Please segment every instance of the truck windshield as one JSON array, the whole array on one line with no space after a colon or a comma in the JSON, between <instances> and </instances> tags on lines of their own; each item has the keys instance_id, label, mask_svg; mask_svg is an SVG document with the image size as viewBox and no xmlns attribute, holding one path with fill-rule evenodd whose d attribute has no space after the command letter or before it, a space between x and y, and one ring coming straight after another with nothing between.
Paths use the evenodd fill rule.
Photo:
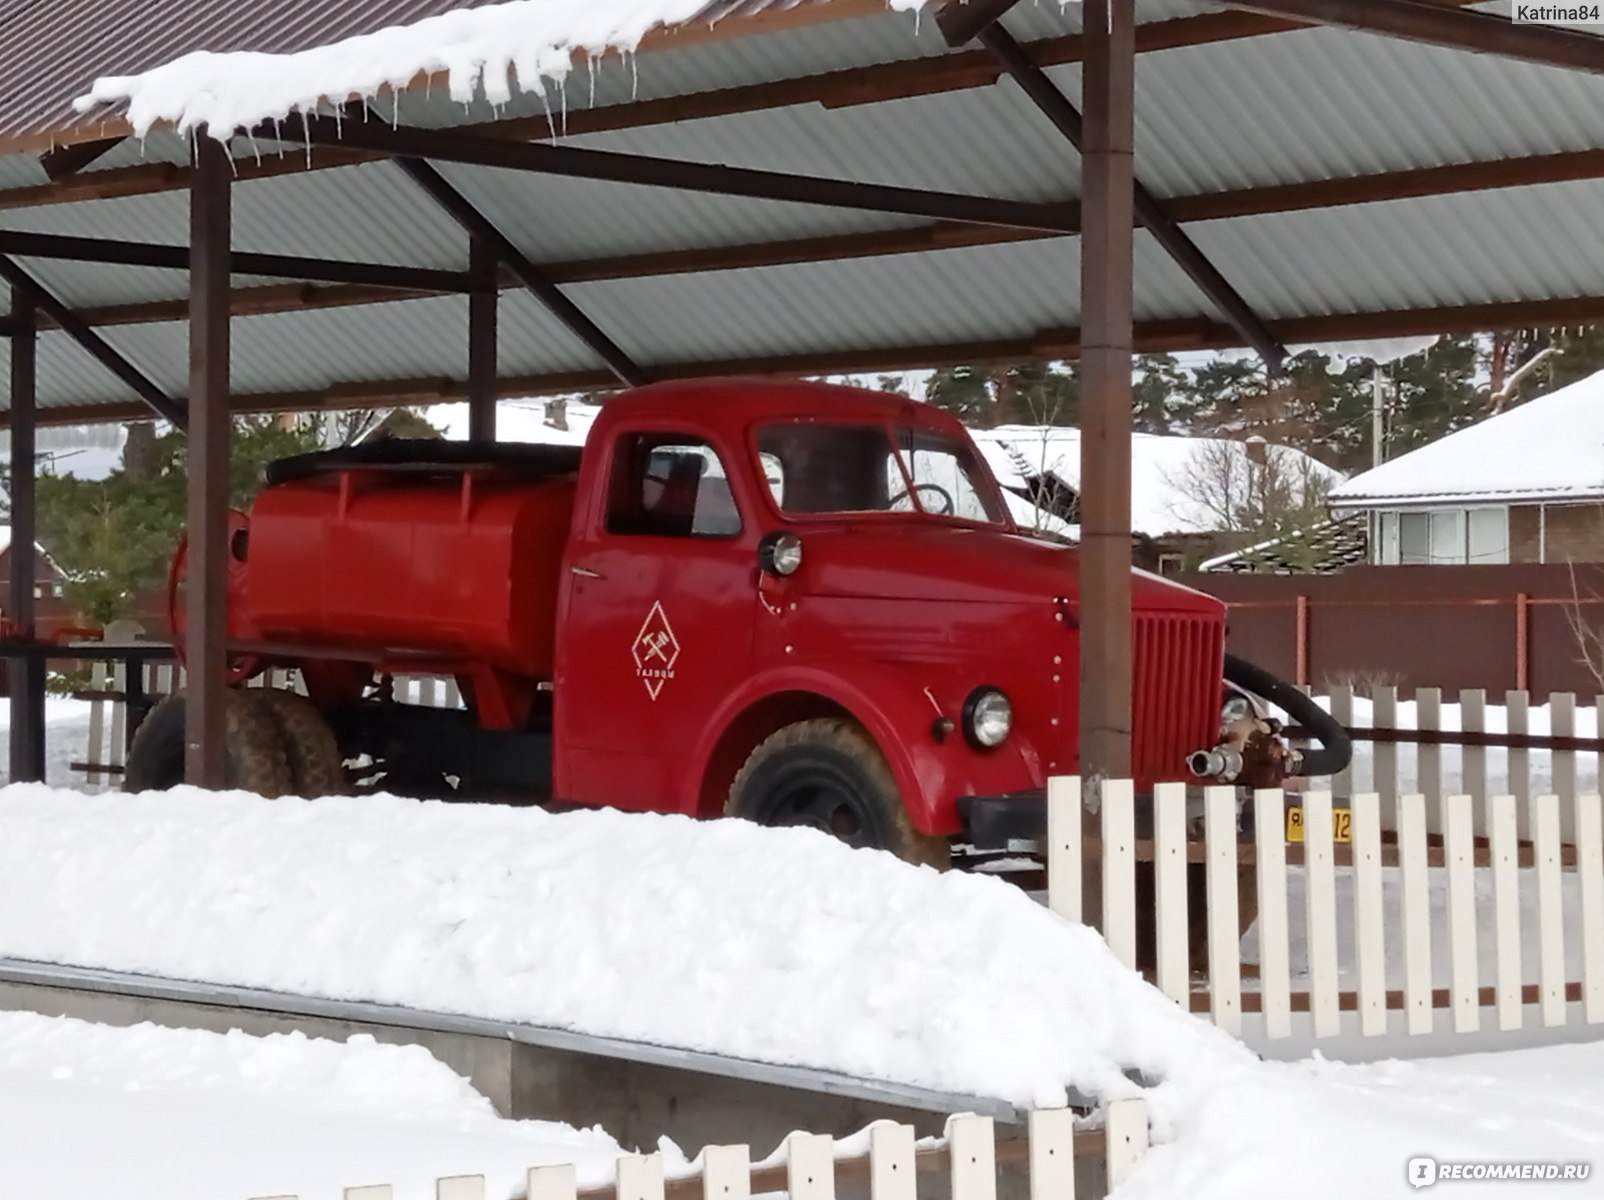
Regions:
<instances>
[{"instance_id":1,"label":"truck windshield","mask_svg":"<svg viewBox=\"0 0 1604 1200\"><path fill-rule=\"evenodd\" d=\"M765 477L780 509L791 514L831 514L916 511L968 521L1001 524L1005 518L985 468L972 447L960 439L914 427L796 422L764 426L758 431L757 442Z\"/></svg>"}]
</instances>

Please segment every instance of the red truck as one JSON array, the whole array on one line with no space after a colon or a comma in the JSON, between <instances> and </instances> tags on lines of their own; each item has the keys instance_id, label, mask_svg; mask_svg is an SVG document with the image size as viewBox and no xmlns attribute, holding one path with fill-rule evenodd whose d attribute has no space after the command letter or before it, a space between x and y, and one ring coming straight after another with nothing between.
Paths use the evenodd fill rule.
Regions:
<instances>
[{"instance_id":1,"label":"red truck","mask_svg":"<svg viewBox=\"0 0 1604 1200\"><path fill-rule=\"evenodd\" d=\"M941 409L893 395L796 381L722 380L648 385L607 403L584 447L388 441L278 461L249 516L236 514L231 540L230 673L238 683L271 666L298 669L307 695L238 688L229 709L231 783L267 793L324 794L360 784L408 794L744 817L769 824L807 824L914 861L944 863L954 842L990 846L1040 830L1047 776L1076 771L1078 659L1076 550L1015 526L998 485L961 424ZM1134 578L1134 774L1139 787L1185 775L1262 785L1344 766L1347 738L1297 691L1224 655L1225 611L1217 600L1140 571ZM169 787L183 776L183 696L167 698L141 722L127 762L130 789ZM461 710L418 706L393 695L392 677L407 672L455 677L465 701ZM1300 753L1233 683L1282 704L1326 746ZM182 628L183 553L173 568L173 622Z\"/></svg>"}]
</instances>

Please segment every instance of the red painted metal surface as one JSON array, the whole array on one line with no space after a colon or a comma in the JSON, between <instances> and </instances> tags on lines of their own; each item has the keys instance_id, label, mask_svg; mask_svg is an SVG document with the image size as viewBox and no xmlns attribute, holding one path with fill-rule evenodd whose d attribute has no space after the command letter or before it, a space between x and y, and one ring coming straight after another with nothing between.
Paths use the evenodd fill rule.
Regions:
<instances>
[{"instance_id":1,"label":"red painted metal surface","mask_svg":"<svg viewBox=\"0 0 1604 1200\"><path fill-rule=\"evenodd\" d=\"M518 725L538 683L555 683L554 795L568 802L709 815L719 811L734 773L758 740L790 721L833 711L855 717L882 749L918 829L956 833L958 798L1042 788L1049 773L1076 770L1079 649L1076 550L1023 535L1010 524L901 511L790 515L779 508L756 449L756 430L774 422L817 421L918 429L969 443L961 425L942 410L881 393L765 379L651 385L609 402L592 430L577 480L513 480L448 471L430 475L354 469L266 488L252 513L247 570L232 599L264 642L283 646L282 662L310 646L372 665L416 655L472 685L483 725ZM1140 784L1182 777L1187 753L1211 745L1218 727L1224 608L1221 602L1151 575L1135 574L1135 769ZM703 446L723 499L721 536L672 536L608 524L630 448L644 443ZM938 718L961 722L964 700L980 685L1003 688L1017 712L1014 732L997 750L975 750L960 733L934 737ZM779 529L800 536L804 560L794 575L778 579L759 572L758 542ZM977 483L997 500L989 474Z\"/></svg>"}]
</instances>

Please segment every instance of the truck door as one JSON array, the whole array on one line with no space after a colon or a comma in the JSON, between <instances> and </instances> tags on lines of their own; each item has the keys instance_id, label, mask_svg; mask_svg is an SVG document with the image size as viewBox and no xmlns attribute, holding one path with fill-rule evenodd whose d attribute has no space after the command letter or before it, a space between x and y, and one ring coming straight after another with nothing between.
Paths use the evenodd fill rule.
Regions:
<instances>
[{"instance_id":1,"label":"truck door","mask_svg":"<svg viewBox=\"0 0 1604 1200\"><path fill-rule=\"evenodd\" d=\"M697 799L685 781L691 753L710 713L749 672L756 610L756 532L750 519L743 522L727 455L711 439L682 429L621 430L587 519L577 523L566 561L567 598L558 641L555 704L557 796L564 801L637 810L693 811Z\"/></svg>"}]
</instances>

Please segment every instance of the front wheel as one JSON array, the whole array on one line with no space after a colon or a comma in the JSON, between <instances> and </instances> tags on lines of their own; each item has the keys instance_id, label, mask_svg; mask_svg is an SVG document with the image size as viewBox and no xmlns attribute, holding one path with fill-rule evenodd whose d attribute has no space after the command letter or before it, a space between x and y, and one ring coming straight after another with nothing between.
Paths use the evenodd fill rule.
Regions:
<instances>
[{"instance_id":1,"label":"front wheel","mask_svg":"<svg viewBox=\"0 0 1604 1200\"><path fill-rule=\"evenodd\" d=\"M735 778L725 809L726 814L769 826L808 826L827 832L853 847L887 850L908 862L944 868L951 864L948 840L919 833L913 828L889 767L879 749L861 729L847 719L827 718L804 721L782 728L758 745Z\"/></svg>"},{"instance_id":2,"label":"front wheel","mask_svg":"<svg viewBox=\"0 0 1604 1200\"><path fill-rule=\"evenodd\" d=\"M272 798L293 793L293 778L282 734L263 698L253 689L231 689L225 693L226 787ZM131 792L167 790L183 783L185 770L185 730L186 694L177 691L157 704L145 717L135 733L125 764L124 789Z\"/></svg>"}]
</instances>

